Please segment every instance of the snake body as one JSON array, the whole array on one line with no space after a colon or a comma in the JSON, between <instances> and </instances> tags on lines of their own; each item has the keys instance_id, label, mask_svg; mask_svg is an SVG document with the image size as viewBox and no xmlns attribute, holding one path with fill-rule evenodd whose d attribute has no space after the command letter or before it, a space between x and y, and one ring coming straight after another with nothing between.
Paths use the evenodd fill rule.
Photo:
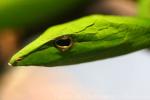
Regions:
<instances>
[{"instance_id":1,"label":"snake body","mask_svg":"<svg viewBox=\"0 0 150 100\"><path fill-rule=\"evenodd\" d=\"M23 66L34 65L41 66L39 65L46 66L50 66L48 67L55 66L73 64L81 63L86 62L98 60L108 58L125 54L138 50L149 47L150 45L150 22L149 18L135 17L112 16L100 15L91 15L63 24L54 26L49 28L39 37L34 41L32 42L12 57L9 63L12 65L17 66ZM145 0L146 3L147 0Z\"/></svg>"}]
</instances>

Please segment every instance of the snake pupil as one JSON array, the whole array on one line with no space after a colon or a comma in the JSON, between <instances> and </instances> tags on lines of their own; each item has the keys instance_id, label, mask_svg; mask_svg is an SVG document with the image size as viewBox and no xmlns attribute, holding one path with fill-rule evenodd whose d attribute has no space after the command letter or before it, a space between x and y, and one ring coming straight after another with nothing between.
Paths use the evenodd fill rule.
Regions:
<instances>
[{"instance_id":1,"label":"snake pupil","mask_svg":"<svg viewBox=\"0 0 150 100\"><path fill-rule=\"evenodd\" d=\"M72 45L73 43L72 38L69 36L64 36L57 38L55 41L55 45L59 50L64 51L68 50Z\"/></svg>"},{"instance_id":2,"label":"snake pupil","mask_svg":"<svg viewBox=\"0 0 150 100\"><path fill-rule=\"evenodd\" d=\"M69 39L58 39L58 41L57 39L55 43L59 46L69 46L71 42L71 40Z\"/></svg>"}]
</instances>

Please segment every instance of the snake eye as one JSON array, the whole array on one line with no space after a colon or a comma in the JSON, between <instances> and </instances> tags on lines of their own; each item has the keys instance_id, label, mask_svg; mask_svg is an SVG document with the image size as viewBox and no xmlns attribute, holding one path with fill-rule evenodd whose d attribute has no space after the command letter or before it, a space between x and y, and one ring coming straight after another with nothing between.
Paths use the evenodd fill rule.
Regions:
<instances>
[{"instance_id":1,"label":"snake eye","mask_svg":"<svg viewBox=\"0 0 150 100\"><path fill-rule=\"evenodd\" d=\"M60 37L54 40L54 43L55 45L59 50L64 52L65 51L66 51L72 47L73 43L73 41L71 37L69 36L64 36Z\"/></svg>"}]
</instances>

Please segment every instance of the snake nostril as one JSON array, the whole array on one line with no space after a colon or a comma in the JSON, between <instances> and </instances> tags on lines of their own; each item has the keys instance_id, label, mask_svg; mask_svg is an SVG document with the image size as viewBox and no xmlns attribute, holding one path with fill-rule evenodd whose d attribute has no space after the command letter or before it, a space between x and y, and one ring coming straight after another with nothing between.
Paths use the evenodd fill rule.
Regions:
<instances>
[{"instance_id":1,"label":"snake nostril","mask_svg":"<svg viewBox=\"0 0 150 100\"><path fill-rule=\"evenodd\" d=\"M12 63L8 63L9 66L16 66L18 62L22 60L22 58L20 57L18 58L13 62Z\"/></svg>"},{"instance_id":2,"label":"snake nostril","mask_svg":"<svg viewBox=\"0 0 150 100\"><path fill-rule=\"evenodd\" d=\"M17 57L16 62L18 62L22 60L22 58L18 58Z\"/></svg>"}]
</instances>

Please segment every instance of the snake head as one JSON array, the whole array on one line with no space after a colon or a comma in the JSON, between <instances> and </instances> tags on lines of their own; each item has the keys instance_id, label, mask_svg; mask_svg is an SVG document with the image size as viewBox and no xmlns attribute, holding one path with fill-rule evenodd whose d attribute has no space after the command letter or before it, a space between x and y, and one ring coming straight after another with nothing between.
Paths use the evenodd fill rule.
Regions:
<instances>
[{"instance_id":1,"label":"snake head","mask_svg":"<svg viewBox=\"0 0 150 100\"><path fill-rule=\"evenodd\" d=\"M134 31L132 28L130 30L131 23L134 23L134 20L126 17L124 21L122 17L114 17L97 15L93 15L91 16L85 17L83 18L63 24L54 26L49 28L40 36L35 40L25 47L12 57L9 63L10 65L17 66L23 66L34 65L41 66L39 65L46 66L54 66L63 65L74 64L91 61L108 57L109 56L116 56L116 54L121 54L120 51L130 51L123 48L122 50L121 44L125 44L122 46L125 46L126 41L130 42L127 37L130 33L134 33L136 29L134 27ZM116 48L116 47L118 46L118 52ZM128 50L130 47L126 46Z\"/></svg>"}]
</instances>

